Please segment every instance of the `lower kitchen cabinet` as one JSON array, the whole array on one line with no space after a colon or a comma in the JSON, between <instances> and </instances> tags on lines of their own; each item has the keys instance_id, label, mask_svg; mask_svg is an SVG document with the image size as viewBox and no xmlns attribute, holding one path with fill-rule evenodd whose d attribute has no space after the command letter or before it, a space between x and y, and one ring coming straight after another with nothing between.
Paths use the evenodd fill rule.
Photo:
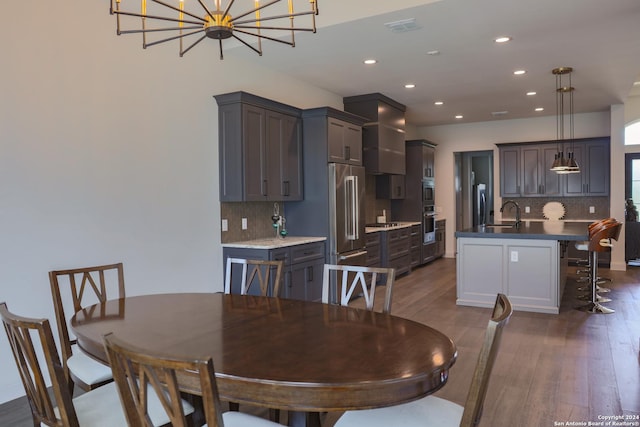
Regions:
<instances>
[{"instance_id":1,"label":"lower kitchen cabinet","mask_svg":"<svg viewBox=\"0 0 640 427\"><path fill-rule=\"evenodd\" d=\"M381 234L380 232L372 232L366 234L365 241L367 252L366 267L381 267L381 250L380 246Z\"/></svg>"},{"instance_id":2,"label":"lower kitchen cabinet","mask_svg":"<svg viewBox=\"0 0 640 427\"><path fill-rule=\"evenodd\" d=\"M231 257L264 260L282 260L284 264L280 295L280 297L293 299L313 301L320 301L322 294L323 269L325 261L324 256L324 242L316 242L271 249L245 248L223 248L224 265L226 269L226 258ZM240 283L234 280L232 284L232 293L239 293ZM258 293L259 289L255 287L252 293Z\"/></svg>"},{"instance_id":3,"label":"lower kitchen cabinet","mask_svg":"<svg viewBox=\"0 0 640 427\"><path fill-rule=\"evenodd\" d=\"M438 258L444 256L446 249L446 219L436 220L436 231L435 229L436 236L436 240L435 257Z\"/></svg>"},{"instance_id":4,"label":"lower kitchen cabinet","mask_svg":"<svg viewBox=\"0 0 640 427\"><path fill-rule=\"evenodd\" d=\"M392 267L396 269L396 276L410 272L411 266L411 234L410 227L406 227L387 231L381 231L381 267Z\"/></svg>"},{"instance_id":5,"label":"lower kitchen cabinet","mask_svg":"<svg viewBox=\"0 0 640 427\"><path fill-rule=\"evenodd\" d=\"M410 227L410 261L412 270L422 264L421 251L422 240L421 231L421 225L417 224Z\"/></svg>"}]
</instances>

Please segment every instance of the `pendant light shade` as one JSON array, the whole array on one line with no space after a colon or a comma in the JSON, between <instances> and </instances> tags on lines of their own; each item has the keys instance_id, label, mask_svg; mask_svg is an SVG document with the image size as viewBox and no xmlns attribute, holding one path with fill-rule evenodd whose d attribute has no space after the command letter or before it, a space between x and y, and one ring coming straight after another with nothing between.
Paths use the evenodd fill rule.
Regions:
<instances>
[{"instance_id":1,"label":"pendant light shade","mask_svg":"<svg viewBox=\"0 0 640 427\"><path fill-rule=\"evenodd\" d=\"M552 70L552 72L556 77L556 121L557 147L558 151L555 156L554 161L550 169L560 174L579 173L580 169L574 155L574 109L573 94L575 89L571 84L571 79L572 67L559 67ZM568 116L569 139L570 139L566 158L564 153L565 131L565 116ZM568 86L563 83L563 76L568 77ZM568 108L568 113L564 111Z\"/></svg>"}]
</instances>

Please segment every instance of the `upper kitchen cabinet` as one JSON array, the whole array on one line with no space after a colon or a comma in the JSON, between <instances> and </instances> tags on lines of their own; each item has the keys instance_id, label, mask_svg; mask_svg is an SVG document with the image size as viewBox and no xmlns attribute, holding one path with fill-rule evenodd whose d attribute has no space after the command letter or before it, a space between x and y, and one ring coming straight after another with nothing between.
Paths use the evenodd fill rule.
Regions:
<instances>
[{"instance_id":1,"label":"upper kitchen cabinet","mask_svg":"<svg viewBox=\"0 0 640 427\"><path fill-rule=\"evenodd\" d=\"M581 143L574 143L573 147L574 151L574 157L580 168L580 173L567 174L564 192L564 196L608 196L610 185L610 137L584 139Z\"/></svg>"},{"instance_id":2,"label":"upper kitchen cabinet","mask_svg":"<svg viewBox=\"0 0 640 427\"><path fill-rule=\"evenodd\" d=\"M303 199L301 110L296 108L244 92L235 92L215 96L219 109L219 145L220 201L226 202L241 201L294 201Z\"/></svg>"},{"instance_id":3,"label":"upper kitchen cabinet","mask_svg":"<svg viewBox=\"0 0 640 427\"><path fill-rule=\"evenodd\" d=\"M525 197L558 196L562 194L560 175L550 169L557 151L556 145L526 145L521 147L522 172L521 189L521 196Z\"/></svg>"},{"instance_id":4,"label":"upper kitchen cabinet","mask_svg":"<svg viewBox=\"0 0 640 427\"><path fill-rule=\"evenodd\" d=\"M363 159L366 172L370 174L386 174L405 175L405 106L379 93L369 94L343 98L345 111L353 113L366 118L368 122L363 125Z\"/></svg>"},{"instance_id":5,"label":"upper kitchen cabinet","mask_svg":"<svg viewBox=\"0 0 640 427\"><path fill-rule=\"evenodd\" d=\"M551 141L540 143L520 143L498 144L500 153L500 169L501 197L534 197L587 196L608 196L610 168L609 163L609 137L602 138L572 139L574 156L580 168L580 172L572 174L559 174L549 169L559 148L556 141ZM564 152L568 151L571 141L564 140Z\"/></svg>"},{"instance_id":6,"label":"upper kitchen cabinet","mask_svg":"<svg viewBox=\"0 0 640 427\"><path fill-rule=\"evenodd\" d=\"M510 146L499 146L500 164L500 193L501 197L520 197L521 181L521 163L520 159L521 155L521 148L517 146L508 145Z\"/></svg>"},{"instance_id":7,"label":"upper kitchen cabinet","mask_svg":"<svg viewBox=\"0 0 640 427\"><path fill-rule=\"evenodd\" d=\"M365 121L364 118L329 107L322 107L302 111L305 146L309 147L308 153L314 152L313 155L326 156L326 163L341 163L361 166L363 162L363 154L362 145L363 141L362 126Z\"/></svg>"}]
</instances>

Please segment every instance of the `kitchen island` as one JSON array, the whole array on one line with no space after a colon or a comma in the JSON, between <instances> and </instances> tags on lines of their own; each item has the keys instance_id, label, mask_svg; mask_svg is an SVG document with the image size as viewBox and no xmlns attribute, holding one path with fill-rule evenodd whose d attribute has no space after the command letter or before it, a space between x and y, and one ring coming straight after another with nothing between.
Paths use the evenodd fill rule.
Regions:
<instances>
[{"instance_id":1,"label":"kitchen island","mask_svg":"<svg viewBox=\"0 0 640 427\"><path fill-rule=\"evenodd\" d=\"M501 292L509 296L514 308L518 310L558 314L562 295L566 281L567 261L567 246L570 242L588 240L588 222L542 221L525 221L516 226L512 224L503 224L480 226L456 232L457 244L457 305L492 307L497 293Z\"/></svg>"}]
</instances>

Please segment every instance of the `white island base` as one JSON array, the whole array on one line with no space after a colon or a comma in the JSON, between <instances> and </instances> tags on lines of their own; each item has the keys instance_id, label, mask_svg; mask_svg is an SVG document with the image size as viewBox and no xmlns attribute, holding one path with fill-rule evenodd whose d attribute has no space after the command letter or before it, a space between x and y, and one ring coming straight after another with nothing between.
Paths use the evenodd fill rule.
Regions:
<instances>
[{"instance_id":1,"label":"white island base","mask_svg":"<svg viewBox=\"0 0 640 427\"><path fill-rule=\"evenodd\" d=\"M566 280L567 259L565 242L556 240L540 240L532 239L457 237L457 305L484 307L493 307L497 293L503 293L508 296L515 310L558 314Z\"/></svg>"}]
</instances>

